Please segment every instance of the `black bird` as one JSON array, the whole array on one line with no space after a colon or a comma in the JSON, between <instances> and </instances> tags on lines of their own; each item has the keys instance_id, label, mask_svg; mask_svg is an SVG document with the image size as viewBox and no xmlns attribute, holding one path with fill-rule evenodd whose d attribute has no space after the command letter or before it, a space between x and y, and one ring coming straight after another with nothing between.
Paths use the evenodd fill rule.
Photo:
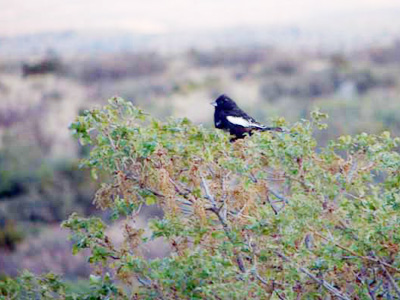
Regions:
<instances>
[{"instance_id":1,"label":"black bird","mask_svg":"<svg viewBox=\"0 0 400 300\"><path fill-rule=\"evenodd\" d=\"M232 99L227 96L223 94L224 95L219 96L215 101L211 103L215 107L214 120L215 127L229 132L233 137L231 140L232 141L239 139L244 138L246 134L251 135L253 131L274 131L283 132L282 128L278 127L267 127L259 123L253 118L240 109L237 105Z\"/></svg>"}]
</instances>

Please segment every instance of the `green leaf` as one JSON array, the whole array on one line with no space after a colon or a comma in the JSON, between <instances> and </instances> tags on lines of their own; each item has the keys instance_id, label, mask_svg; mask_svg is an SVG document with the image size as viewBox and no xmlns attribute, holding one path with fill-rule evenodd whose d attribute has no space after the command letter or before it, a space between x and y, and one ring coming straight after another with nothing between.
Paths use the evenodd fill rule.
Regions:
<instances>
[{"instance_id":1,"label":"green leaf","mask_svg":"<svg viewBox=\"0 0 400 300\"><path fill-rule=\"evenodd\" d=\"M145 199L146 205L150 206L156 204L157 202L157 198L156 196L151 194L152 195L147 195Z\"/></svg>"}]
</instances>

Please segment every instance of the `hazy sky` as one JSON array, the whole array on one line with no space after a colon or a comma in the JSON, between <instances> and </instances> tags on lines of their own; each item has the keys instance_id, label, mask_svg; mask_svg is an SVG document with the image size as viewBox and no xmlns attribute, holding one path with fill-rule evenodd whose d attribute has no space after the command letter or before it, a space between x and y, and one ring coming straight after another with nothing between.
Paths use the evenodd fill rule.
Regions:
<instances>
[{"instance_id":1,"label":"hazy sky","mask_svg":"<svg viewBox=\"0 0 400 300\"><path fill-rule=\"evenodd\" d=\"M315 16L326 15L356 11L365 11L370 13L377 9L400 8L400 0L257 0L135 0L0 0L0 35L9 35L75 29L125 29L143 33L156 33L191 30L196 29L214 29L246 25L271 25L294 24L308 20Z\"/></svg>"}]
</instances>

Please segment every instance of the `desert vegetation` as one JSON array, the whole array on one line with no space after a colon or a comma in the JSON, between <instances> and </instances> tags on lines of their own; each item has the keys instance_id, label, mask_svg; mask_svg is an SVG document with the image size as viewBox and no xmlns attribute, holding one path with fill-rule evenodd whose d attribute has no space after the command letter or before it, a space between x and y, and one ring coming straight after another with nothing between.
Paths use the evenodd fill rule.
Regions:
<instances>
[{"instance_id":1,"label":"desert vegetation","mask_svg":"<svg viewBox=\"0 0 400 300\"><path fill-rule=\"evenodd\" d=\"M378 135L362 133L354 136L346 135L330 141L326 147L319 147L313 135L315 130L324 130L328 127L324 122L326 115L315 109L309 119L290 124L280 117L274 121L274 125L286 127L285 133L259 133L233 143L229 142L229 136L220 131L193 124L186 118L160 121L120 98L114 98L102 109L86 110L70 127L82 145L91 145L90 155L82 161L96 179L100 171L110 175L97 191L94 203L99 209L111 212L111 222L121 221L124 239L118 244L107 235L108 224L97 217L86 218L74 213L62 225L71 231L74 244L72 252L89 251L89 262L95 267L90 279L90 291L75 293L56 276L51 274L39 277L26 273L14 280L8 278L0 287L5 298L26 296L47 298L120 299L298 299L306 298L371 299L400 297L397 278L400 274L399 247L399 179L400 155L395 150L400 140L385 132ZM162 207L163 215L150 221L150 235L135 226L135 220L143 205ZM166 256L149 260L144 258L147 243L160 237L171 251Z\"/></svg>"},{"instance_id":2,"label":"desert vegetation","mask_svg":"<svg viewBox=\"0 0 400 300\"><path fill-rule=\"evenodd\" d=\"M397 42L387 46L342 53L288 51L271 47L193 50L177 54L125 53L74 57L55 54L27 59L0 60L0 250L0 273L3 297L30 297L42 292L49 297L89 296L89 291L112 297L171 297L230 298L236 292L239 299L251 296L291 299L338 294L350 298L396 297L396 289L389 278L397 279L396 221L396 152L399 148L395 138L400 132L399 109L400 74ZM208 104L221 92L227 93L263 123L285 125L291 134L258 135L230 145L225 134L212 130L212 107ZM86 229L78 226L97 226L103 243L106 236L111 245L98 245L99 240L85 240ZM316 106L329 115L326 130L316 130L319 120L309 119ZM24 75L24 65L39 66L50 60L58 67ZM200 287L179 289L168 281L180 274L187 274L185 286ZM126 265L129 253L149 273L139 273ZM78 145L67 128L72 123L72 130L80 137L93 126L84 145ZM74 212L78 213L64 224L79 235L68 241L68 230L58 226ZM137 236L137 250L129 252L128 230ZM129 101L116 100L104 109L99 109L110 95L119 95ZM210 195L224 207L219 213L213 212ZM172 181L161 187L162 177L165 168ZM111 144L125 143L124 151L109 150ZM218 213L225 217L231 233L226 234ZM193 164L200 169L192 175L183 164ZM136 181L138 165L144 166L141 182ZM161 167L156 164L169 158L175 163ZM105 251L100 258L86 259L97 254L90 251ZM102 132L95 115L105 119ZM237 254L242 257L244 273L237 263ZM127 160L118 166L108 165L114 161ZM54 275L37 276L49 272L60 274L62 279ZM220 278L222 270L227 273L226 282ZM105 131L115 132L116 136L105 136ZM132 123L123 121L129 112ZM139 113L139 107L153 117ZM211 284L201 276L213 278ZM209 270L197 269L197 263ZM121 113L121 121L113 118ZM92 222L86 217L100 218ZM123 126L127 133L118 132ZM25 268L33 273L22 273Z\"/></svg>"}]
</instances>

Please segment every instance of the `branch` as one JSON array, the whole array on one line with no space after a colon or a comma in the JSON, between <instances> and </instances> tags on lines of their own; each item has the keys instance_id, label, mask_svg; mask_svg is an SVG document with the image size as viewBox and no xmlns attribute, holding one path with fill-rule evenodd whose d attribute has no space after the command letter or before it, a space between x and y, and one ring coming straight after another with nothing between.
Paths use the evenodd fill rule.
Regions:
<instances>
[{"instance_id":1,"label":"branch","mask_svg":"<svg viewBox=\"0 0 400 300\"><path fill-rule=\"evenodd\" d=\"M337 289L333 286L324 280L318 278L308 270L306 268L300 267L294 262L285 255L281 253L277 252L275 252L278 256L292 264L296 266L300 272L304 273L305 274L313 280L324 287L333 294L340 299L347 300L351 300L348 295L343 294Z\"/></svg>"},{"instance_id":2,"label":"branch","mask_svg":"<svg viewBox=\"0 0 400 300\"><path fill-rule=\"evenodd\" d=\"M212 206L209 210L213 212L217 217L219 221L223 227L225 234L228 238L231 243L235 245L235 242L231 234L231 229L227 223L223 216L221 216L220 211L221 209L217 207L217 204L214 197L210 192L208 185L204 177L202 176L201 175L202 184L201 184L206 194L206 198L210 201ZM246 273L246 270L243 259L240 253L235 253L236 255L236 260L239 268L242 273Z\"/></svg>"},{"instance_id":3,"label":"branch","mask_svg":"<svg viewBox=\"0 0 400 300\"><path fill-rule=\"evenodd\" d=\"M280 194L269 187L268 186L268 191L272 193L275 197L282 201L283 201L287 204L289 203L288 199L282 195L280 195Z\"/></svg>"},{"instance_id":4,"label":"branch","mask_svg":"<svg viewBox=\"0 0 400 300\"><path fill-rule=\"evenodd\" d=\"M386 276L392 286L399 298L400 298L400 289L398 285L396 283L394 279L391 275L387 270L382 260L376 256L375 256L380 265L380 266L385 273Z\"/></svg>"},{"instance_id":5,"label":"branch","mask_svg":"<svg viewBox=\"0 0 400 300\"><path fill-rule=\"evenodd\" d=\"M277 215L284 206L284 204L281 208L281 209L277 209L274 205L274 203L270 201L270 198L268 194L267 195L267 200L275 214L276 215Z\"/></svg>"},{"instance_id":6,"label":"branch","mask_svg":"<svg viewBox=\"0 0 400 300\"><path fill-rule=\"evenodd\" d=\"M214 209L212 208L211 210L218 218L220 222L223 227L225 233L229 240L232 244L235 244L235 242L231 234L231 229L220 214L218 209ZM247 271L246 270L243 259L240 253L235 253L236 255L236 260L239 268L242 273L244 273Z\"/></svg>"},{"instance_id":7,"label":"branch","mask_svg":"<svg viewBox=\"0 0 400 300\"><path fill-rule=\"evenodd\" d=\"M372 291L368 283L364 280L363 279L360 275L356 274L357 279L367 287L368 293L370 297L372 300L376 300L376 298L374 294L374 291Z\"/></svg>"},{"instance_id":8,"label":"branch","mask_svg":"<svg viewBox=\"0 0 400 300\"><path fill-rule=\"evenodd\" d=\"M252 255L253 269L253 273L258 280L265 285L269 285L267 281L259 275L257 267L257 263L256 248L256 244L250 243L249 244L249 248L252 249Z\"/></svg>"},{"instance_id":9,"label":"branch","mask_svg":"<svg viewBox=\"0 0 400 300\"><path fill-rule=\"evenodd\" d=\"M206 199L208 199L211 203L213 207L213 208L217 208L216 201L215 203L215 198L212 196L210 192L207 184L204 177L202 175L201 177L202 183L202 187L204 188L206 195Z\"/></svg>"},{"instance_id":10,"label":"branch","mask_svg":"<svg viewBox=\"0 0 400 300\"><path fill-rule=\"evenodd\" d=\"M176 192L180 195L185 197L185 196L189 195L192 191L191 190L187 188L182 188L187 191L183 191L182 192L181 187L179 187L177 183L170 177L169 176L169 180L174 187Z\"/></svg>"},{"instance_id":11,"label":"branch","mask_svg":"<svg viewBox=\"0 0 400 300\"><path fill-rule=\"evenodd\" d=\"M108 130L103 130L102 132L105 134L109 141L111 146L114 151L115 152L119 151L113 140ZM116 169L120 171L121 171L121 168L119 164L117 158L115 161ZM123 165L125 169L125 167L126 167L124 163L120 160L119 160ZM100 129L99 131L101 131Z\"/></svg>"},{"instance_id":12,"label":"branch","mask_svg":"<svg viewBox=\"0 0 400 300\"><path fill-rule=\"evenodd\" d=\"M286 298L281 295L275 290L274 291L280 300L286 300Z\"/></svg>"},{"instance_id":13,"label":"branch","mask_svg":"<svg viewBox=\"0 0 400 300\"><path fill-rule=\"evenodd\" d=\"M126 179L128 179L136 182L139 186L142 189L152 193L153 194L158 197L166 197L163 194L157 191L150 188L143 188L141 183L140 185L140 180L130 172L127 172L125 175Z\"/></svg>"},{"instance_id":14,"label":"branch","mask_svg":"<svg viewBox=\"0 0 400 300\"><path fill-rule=\"evenodd\" d=\"M272 293L273 293L275 292L279 299L282 300L286 300L286 298L278 293L278 292L275 288L275 282L276 281L272 280Z\"/></svg>"},{"instance_id":15,"label":"branch","mask_svg":"<svg viewBox=\"0 0 400 300\"><path fill-rule=\"evenodd\" d=\"M348 173L347 180L348 185L352 180L358 165L357 161L354 161L354 162L351 167Z\"/></svg>"},{"instance_id":16,"label":"branch","mask_svg":"<svg viewBox=\"0 0 400 300\"><path fill-rule=\"evenodd\" d=\"M397 268L383 261L376 257L371 258L371 257L366 256L362 256L351 250L326 237L322 235L318 232L309 227L309 228L313 233L327 241L332 243L339 248L348 252L352 254L352 255L361 259L368 260L373 262L377 262L380 264L392 269L393 270L397 272L400 272L400 269Z\"/></svg>"},{"instance_id":17,"label":"branch","mask_svg":"<svg viewBox=\"0 0 400 300\"><path fill-rule=\"evenodd\" d=\"M162 291L156 282L147 278L142 278L138 275L137 274L136 278L139 283L143 286L147 288L153 288L158 294L159 299L164 300L165 298L162 292Z\"/></svg>"}]
</instances>

